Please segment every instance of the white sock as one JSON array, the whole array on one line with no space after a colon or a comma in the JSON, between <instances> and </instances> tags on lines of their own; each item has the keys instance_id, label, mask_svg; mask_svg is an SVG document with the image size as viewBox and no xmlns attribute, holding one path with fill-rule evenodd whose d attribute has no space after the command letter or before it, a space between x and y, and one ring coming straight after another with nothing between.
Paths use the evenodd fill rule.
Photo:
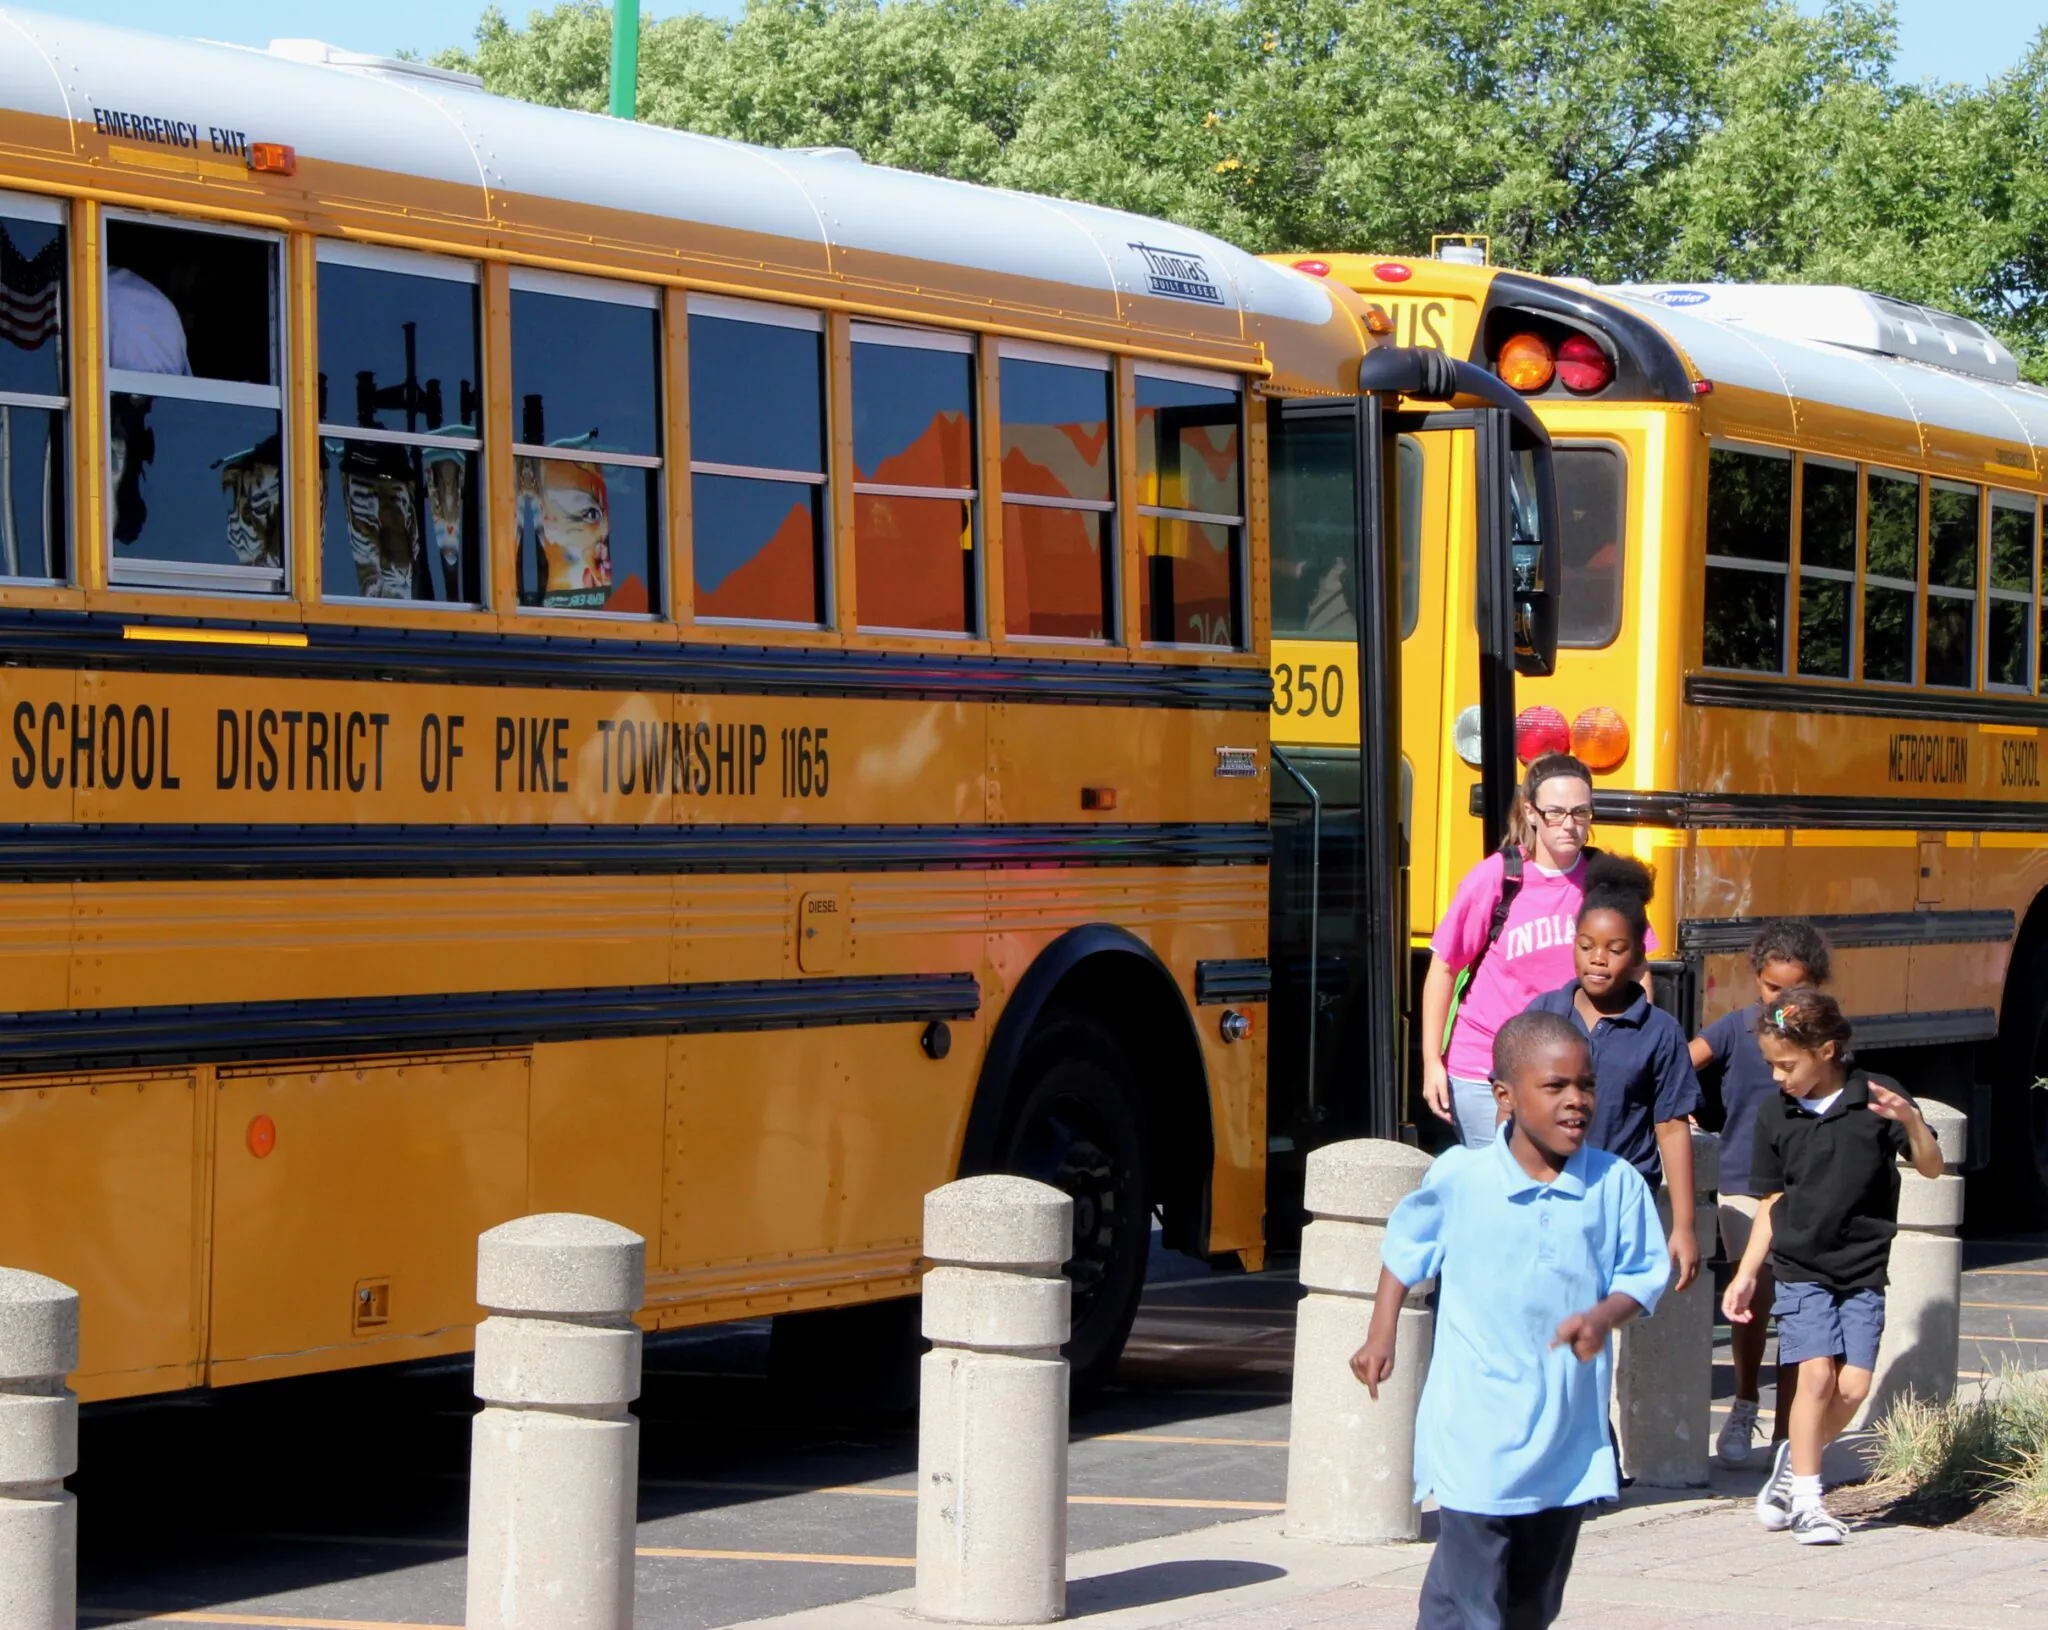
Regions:
<instances>
[{"instance_id":1,"label":"white sock","mask_svg":"<svg viewBox=\"0 0 2048 1630\"><path fill-rule=\"evenodd\" d=\"M1822 1481L1820 1475L1803 1475L1794 1473L1792 1477L1792 1505L1794 1512L1822 1505Z\"/></svg>"}]
</instances>

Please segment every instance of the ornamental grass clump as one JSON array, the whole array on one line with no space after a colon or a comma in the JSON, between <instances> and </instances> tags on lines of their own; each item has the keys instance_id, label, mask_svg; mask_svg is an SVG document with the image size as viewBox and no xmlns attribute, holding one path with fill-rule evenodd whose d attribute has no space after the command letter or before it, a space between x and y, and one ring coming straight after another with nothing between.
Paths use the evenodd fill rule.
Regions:
<instances>
[{"instance_id":1,"label":"ornamental grass clump","mask_svg":"<svg viewBox=\"0 0 2048 1630\"><path fill-rule=\"evenodd\" d=\"M2029 1524L2048 1523L2048 1373L2007 1367L1985 1384L1978 1395L1934 1403L1909 1396L1895 1406L1877 1428L1878 1443L1872 1490L1893 1493L1900 1504L1957 1501Z\"/></svg>"}]
</instances>

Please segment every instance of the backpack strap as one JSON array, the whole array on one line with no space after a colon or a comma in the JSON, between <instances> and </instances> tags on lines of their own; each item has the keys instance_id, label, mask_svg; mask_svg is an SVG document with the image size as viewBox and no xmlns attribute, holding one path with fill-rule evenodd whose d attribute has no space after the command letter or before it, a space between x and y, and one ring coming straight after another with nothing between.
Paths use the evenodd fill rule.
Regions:
<instances>
[{"instance_id":1,"label":"backpack strap","mask_svg":"<svg viewBox=\"0 0 2048 1630\"><path fill-rule=\"evenodd\" d=\"M1523 885L1525 858L1519 846L1510 844L1502 848L1503 876L1501 892L1492 911L1486 941L1466 971L1467 989L1489 952L1502 935L1512 906Z\"/></svg>"}]
</instances>

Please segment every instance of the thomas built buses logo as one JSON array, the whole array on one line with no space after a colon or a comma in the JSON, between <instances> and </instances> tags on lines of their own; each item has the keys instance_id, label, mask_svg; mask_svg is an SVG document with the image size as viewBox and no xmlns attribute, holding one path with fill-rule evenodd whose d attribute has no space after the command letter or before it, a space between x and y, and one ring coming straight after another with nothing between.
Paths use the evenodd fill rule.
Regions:
<instances>
[{"instance_id":1,"label":"thomas built buses logo","mask_svg":"<svg viewBox=\"0 0 2048 1630\"><path fill-rule=\"evenodd\" d=\"M1142 255L1147 263L1149 289L1152 294L1221 306L1225 301L1200 255L1184 251L1168 250L1134 242L1128 245Z\"/></svg>"}]
</instances>

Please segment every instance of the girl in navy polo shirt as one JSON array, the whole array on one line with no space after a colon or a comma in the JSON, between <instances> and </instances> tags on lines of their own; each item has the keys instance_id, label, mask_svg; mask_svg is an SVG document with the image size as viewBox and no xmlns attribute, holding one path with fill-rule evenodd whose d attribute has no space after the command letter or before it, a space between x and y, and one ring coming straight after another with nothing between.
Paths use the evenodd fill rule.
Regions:
<instances>
[{"instance_id":1,"label":"girl in navy polo shirt","mask_svg":"<svg viewBox=\"0 0 2048 1630\"><path fill-rule=\"evenodd\" d=\"M1822 932L1803 918L1767 920L1755 935L1749 952L1758 1001L1721 1017L1690 1043L1691 1062L1717 1090L1722 1114L1718 1209L1719 1232L1725 1257L1732 1266L1742 1260L1759 1204L1750 1184L1750 1160L1759 1106L1775 1102L1778 1088L1756 1038L1764 1014L1790 988L1826 986L1831 976L1831 947ZM1724 1464L1740 1464L1748 1460L1757 1423L1767 1319L1760 1317L1732 1326L1731 1347L1736 1397L1716 1447ZM1797 1377L1797 1365L1779 1364L1772 1444L1785 1439ZM1761 1271L1754 1305L1767 1310L1772 1304L1774 1286L1767 1263Z\"/></svg>"},{"instance_id":2,"label":"girl in navy polo shirt","mask_svg":"<svg viewBox=\"0 0 2048 1630\"><path fill-rule=\"evenodd\" d=\"M1648 937L1647 906L1655 885L1650 868L1626 856L1601 854L1588 864L1574 947L1575 978L1566 986L1537 998L1528 1008L1570 1018L1589 1043L1597 1084L1594 1114L1587 1143L1628 1160L1655 1190L1661 1180L1668 1185L1670 1201L1669 1253L1674 1271L1673 1289L1684 1291L1699 1272L1690 1120L1702 1099L1684 1030L1672 1016L1651 1003L1641 981L1646 962Z\"/></svg>"}]
</instances>

